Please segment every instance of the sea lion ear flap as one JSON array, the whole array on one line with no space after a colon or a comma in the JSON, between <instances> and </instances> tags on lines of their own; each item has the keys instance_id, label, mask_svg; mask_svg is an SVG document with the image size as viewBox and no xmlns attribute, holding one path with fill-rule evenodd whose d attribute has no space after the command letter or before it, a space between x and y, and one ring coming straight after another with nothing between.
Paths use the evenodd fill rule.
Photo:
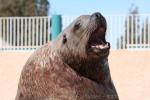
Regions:
<instances>
[{"instance_id":1,"label":"sea lion ear flap","mask_svg":"<svg viewBox=\"0 0 150 100\"><path fill-rule=\"evenodd\" d=\"M66 33L65 35L64 33L62 42L64 45L67 41Z\"/></svg>"}]
</instances>

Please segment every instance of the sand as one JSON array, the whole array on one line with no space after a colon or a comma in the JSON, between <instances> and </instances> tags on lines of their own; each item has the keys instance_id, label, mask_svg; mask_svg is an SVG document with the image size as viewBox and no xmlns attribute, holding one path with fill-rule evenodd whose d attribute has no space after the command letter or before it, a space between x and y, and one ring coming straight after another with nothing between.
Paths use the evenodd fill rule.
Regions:
<instances>
[{"instance_id":1,"label":"sand","mask_svg":"<svg viewBox=\"0 0 150 100\"><path fill-rule=\"evenodd\" d=\"M119 95L120 100L150 100L150 51L132 51L122 50L120 51L111 51L109 58L109 61L112 78L113 80ZM0 55L0 100L14 100L16 94L18 81L20 76L21 70L26 61L33 51L12 51L14 52L9 51L3 52L1 50Z\"/></svg>"}]
</instances>

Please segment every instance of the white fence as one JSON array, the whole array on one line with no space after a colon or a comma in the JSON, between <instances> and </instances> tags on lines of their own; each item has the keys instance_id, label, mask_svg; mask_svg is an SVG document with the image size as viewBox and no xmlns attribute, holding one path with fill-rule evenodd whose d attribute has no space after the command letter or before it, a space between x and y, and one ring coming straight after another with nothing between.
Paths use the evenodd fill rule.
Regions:
<instances>
[{"instance_id":1,"label":"white fence","mask_svg":"<svg viewBox=\"0 0 150 100\"><path fill-rule=\"evenodd\" d=\"M40 45L45 44L48 40L49 42L50 32L50 18L48 17L5 17L7 18L0 17L0 39L2 39L2 42L0 44L0 49L4 50L15 49L31 49L36 48ZM150 49L150 15L146 14L147 15L141 14L139 15L106 15L105 17L107 21L107 42L108 40L111 44L111 48L114 50L123 49ZM63 22L62 20L63 28L63 29L69 24L77 17L75 16L62 16Z\"/></svg>"},{"instance_id":2,"label":"white fence","mask_svg":"<svg viewBox=\"0 0 150 100\"><path fill-rule=\"evenodd\" d=\"M50 18L48 17L0 17L0 40L1 38L0 48L1 50L24 49L31 49L36 48L41 45L46 43L49 39L50 29Z\"/></svg>"},{"instance_id":3,"label":"white fence","mask_svg":"<svg viewBox=\"0 0 150 100\"><path fill-rule=\"evenodd\" d=\"M143 49L146 50L150 49L150 15L146 14L141 14L139 15L112 15L106 16L106 17L108 24L107 36L108 42L109 40L112 45L112 48L116 50L121 49L139 50Z\"/></svg>"}]
</instances>

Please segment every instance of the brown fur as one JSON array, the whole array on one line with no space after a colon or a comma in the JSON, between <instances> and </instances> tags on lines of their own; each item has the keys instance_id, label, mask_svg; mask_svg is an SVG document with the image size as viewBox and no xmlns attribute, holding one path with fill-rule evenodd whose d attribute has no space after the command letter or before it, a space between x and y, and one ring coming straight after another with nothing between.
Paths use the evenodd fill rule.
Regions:
<instances>
[{"instance_id":1,"label":"brown fur","mask_svg":"<svg viewBox=\"0 0 150 100\"><path fill-rule=\"evenodd\" d=\"M90 36L86 34L86 35L80 33L87 33L93 28L91 27L95 24L90 25L91 29L84 31L88 28L83 29L83 28L77 31L73 27L73 26L78 20L87 25L90 23L86 20L88 20L89 16L82 16L76 19L72 24L61 33L57 39L44 45L37 50L35 52L29 59L25 65L22 71L18 87L18 91L17 93L16 100L118 100L118 97L115 89L113 83L112 84L108 63L108 59L107 61L108 54L100 57L90 56L87 55L85 49L85 45L87 41ZM80 36L83 35L83 37Z\"/></svg>"}]
</instances>

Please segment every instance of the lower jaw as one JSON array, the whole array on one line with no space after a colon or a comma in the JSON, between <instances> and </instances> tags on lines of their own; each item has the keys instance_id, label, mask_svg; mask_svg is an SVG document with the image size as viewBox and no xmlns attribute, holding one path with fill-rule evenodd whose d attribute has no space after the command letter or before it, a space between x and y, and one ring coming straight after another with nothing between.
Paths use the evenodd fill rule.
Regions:
<instances>
[{"instance_id":1,"label":"lower jaw","mask_svg":"<svg viewBox=\"0 0 150 100\"><path fill-rule=\"evenodd\" d=\"M109 53L109 51L108 51L104 53L100 53L90 52L87 54L92 58L103 58L108 57Z\"/></svg>"}]
</instances>

